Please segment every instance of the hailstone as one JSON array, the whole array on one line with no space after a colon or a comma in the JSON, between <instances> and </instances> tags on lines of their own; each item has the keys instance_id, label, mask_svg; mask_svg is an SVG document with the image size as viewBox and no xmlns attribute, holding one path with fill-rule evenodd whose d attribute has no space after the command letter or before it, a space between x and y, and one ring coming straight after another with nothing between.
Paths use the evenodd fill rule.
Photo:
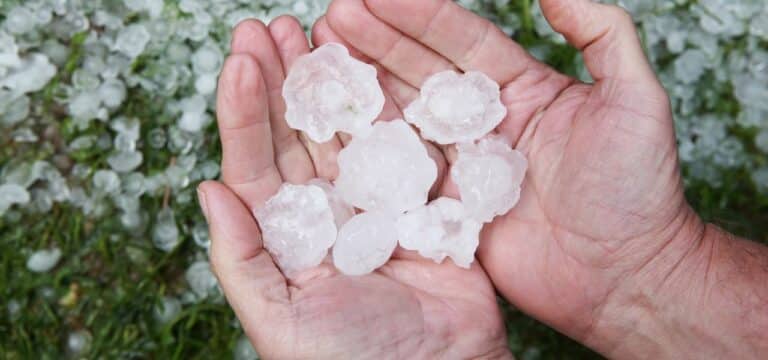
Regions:
<instances>
[{"instance_id":1,"label":"hailstone","mask_svg":"<svg viewBox=\"0 0 768 360\"><path fill-rule=\"evenodd\" d=\"M487 134L499 125L507 113L506 107L501 103L499 85L483 73L477 72L469 72L462 74L452 71L444 71L431 76L422 86L419 98L413 102L405 109L404 114L406 120L420 128L423 138L442 144L449 144L474 141Z\"/></svg>"},{"instance_id":2,"label":"hailstone","mask_svg":"<svg viewBox=\"0 0 768 360\"><path fill-rule=\"evenodd\" d=\"M352 57L344 46L336 43L329 43L318 48L314 51L297 59L291 68L285 81L282 92L286 105L286 121L290 127L305 132L310 139L316 142L328 142L338 130L355 135L363 135L370 131L371 124L383 110L385 98L377 77L376 69L372 65L366 64Z\"/></svg>"},{"instance_id":3,"label":"hailstone","mask_svg":"<svg viewBox=\"0 0 768 360\"><path fill-rule=\"evenodd\" d=\"M450 257L456 265L465 268L469 268L474 259L475 252L479 243L479 234L482 228L482 224L468 216L463 205L460 201L451 198L441 197L426 205L398 217L396 224L399 238L400 246L406 249L418 251L421 256L432 259L440 264L446 257Z\"/></svg>"},{"instance_id":4,"label":"hailstone","mask_svg":"<svg viewBox=\"0 0 768 360\"><path fill-rule=\"evenodd\" d=\"M394 225L395 220L387 214L379 212L367 212L356 215L343 226L339 232L337 240L332 252L334 264L343 274L356 276L368 274L385 264L389 260L397 245L398 235Z\"/></svg>"},{"instance_id":5,"label":"hailstone","mask_svg":"<svg viewBox=\"0 0 768 360\"><path fill-rule=\"evenodd\" d=\"M338 154L339 175L336 181L336 186L339 193L346 202L358 208L368 211L379 211L386 212L395 216L426 203L429 191L437 177L437 167L434 160L430 158L424 145L414 130L401 119L387 122L376 122L369 137L356 137Z\"/></svg>"},{"instance_id":6,"label":"hailstone","mask_svg":"<svg viewBox=\"0 0 768 360\"><path fill-rule=\"evenodd\" d=\"M490 222L495 216L505 214L516 205L520 198L521 186L527 170L527 161L524 155L518 151L512 149L504 139L499 136L489 136L482 139L476 144L458 144L458 157L451 170L451 177L458 187L461 199L464 204L469 215L482 222Z\"/></svg>"},{"instance_id":7,"label":"hailstone","mask_svg":"<svg viewBox=\"0 0 768 360\"><path fill-rule=\"evenodd\" d=\"M286 183L282 185L278 193L268 200L262 208L256 210L255 214L262 231L264 247L268 250L284 273L289 277L296 273L320 264L335 241L337 233L333 212L325 192L320 187L313 185L294 185Z\"/></svg>"},{"instance_id":8,"label":"hailstone","mask_svg":"<svg viewBox=\"0 0 768 360\"><path fill-rule=\"evenodd\" d=\"M318 186L325 192L334 215L335 223L338 230L351 218L355 215L355 209L343 200L334 186L328 180L316 178L309 181L308 184Z\"/></svg>"}]
</instances>

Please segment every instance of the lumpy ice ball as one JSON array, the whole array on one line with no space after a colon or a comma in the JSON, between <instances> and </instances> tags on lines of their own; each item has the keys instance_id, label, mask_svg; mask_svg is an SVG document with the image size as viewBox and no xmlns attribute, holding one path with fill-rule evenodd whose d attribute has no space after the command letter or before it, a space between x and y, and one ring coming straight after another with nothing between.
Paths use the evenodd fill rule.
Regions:
<instances>
[{"instance_id":1,"label":"lumpy ice ball","mask_svg":"<svg viewBox=\"0 0 768 360\"><path fill-rule=\"evenodd\" d=\"M521 186L527 170L527 161L524 155L518 151L511 148L504 139L498 136L489 136L482 139L476 144L458 144L458 157L451 170L451 177L458 187L461 199L470 215L477 220L484 222L490 222L495 216L505 214L516 205L520 197Z\"/></svg>"},{"instance_id":2,"label":"lumpy ice ball","mask_svg":"<svg viewBox=\"0 0 768 360\"><path fill-rule=\"evenodd\" d=\"M385 101L383 92L377 79L377 73L374 67L351 57L347 49L341 44L329 43L318 48L314 51L297 59L291 68L285 81L282 93L286 104L286 120L290 127L305 132L310 139L316 142L328 142L338 130L355 135L362 135L369 131L372 123L382 111Z\"/></svg>"},{"instance_id":3,"label":"lumpy ice ball","mask_svg":"<svg viewBox=\"0 0 768 360\"><path fill-rule=\"evenodd\" d=\"M264 246L270 253L284 273L289 277L298 272L319 265L327 254L328 249L332 246L336 238L337 232L333 213L325 192L320 187L312 185L294 185L286 183L282 185L277 194L267 201L263 208L256 211L256 216L262 231Z\"/></svg>"},{"instance_id":4,"label":"lumpy ice ball","mask_svg":"<svg viewBox=\"0 0 768 360\"><path fill-rule=\"evenodd\" d=\"M334 264L343 274L356 276L370 273L383 265L388 261L397 245L397 234L394 224L394 219L387 214L379 212L367 212L356 215L343 226L339 232L337 240L332 252Z\"/></svg>"},{"instance_id":5,"label":"lumpy ice ball","mask_svg":"<svg viewBox=\"0 0 768 360\"><path fill-rule=\"evenodd\" d=\"M426 80L421 89L420 97L408 106L404 112L405 120L420 128L423 138L442 144L449 144L474 141L489 133L500 123L507 114L507 109L501 104L499 85L481 72L469 72L462 74L452 71L444 71L436 74Z\"/></svg>"},{"instance_id":6,"label":"lumpy ice ball","mask_svg":"<svg viewBox=\"0 0 768 360\"><path fill-rule=\"evenodd\" d=\"M421 256L432 259L440 264L446 257L450 257L456 265L465 268L469 268L474 259L475 252L479 243L479 234L483 224L467 216L464 206L459 200L443 197L433 201L430 204L411 211L399 217L396 224L401 247L410 250L418 251Z\"/></svg>"},{"instance_id":7,"label":"lumpy ice ball","mask_svg":"<svg viewBox=\"0 0 768 360\"><path fill-rule=\"evenodd\" d=\"M338 154L339 175L336 181L336 187L343 199L355 207L368 211L383 211L395 216L426 203L429 191L437 177L437 167L433 159L429 157L426 149L414 130L402 120L395 120L388 122L377 122L369 136L355 138Z\"/></svg>"}]
</instances>

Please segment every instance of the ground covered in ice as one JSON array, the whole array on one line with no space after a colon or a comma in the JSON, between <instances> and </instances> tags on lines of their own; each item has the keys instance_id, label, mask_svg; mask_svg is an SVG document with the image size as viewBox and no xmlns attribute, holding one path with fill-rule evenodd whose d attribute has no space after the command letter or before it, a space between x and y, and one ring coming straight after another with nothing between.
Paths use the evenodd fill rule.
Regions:
<instances>
[{"instance_id":1,"label":"ground covered in ice","mask_svg":"<svg viewBox=\"0 0 768 360\"><path fill-rule=\"evenodd\" d=\"M230 27L243 18L253 17L268 21L282 13L296 14L307 27L325 10L328 0L156 0L2 0L0 8L0 273L6 274L0 305L0 347L9 358L71 357L190 357L252 359L256 356L222 298L207 261L207 228L194 200L196 183L219 176L219 152L212 114L216 79L228 47ZM768 56L768 6L761 0L620 0L636 18L652 61L672 99L688 197L702 215L735 233L765 241L768 207L768 119L765 99ZM588 82L581 58L548 28L535 1L458 0L462 4L494 21L535 55L566 72ZM505 305L510 347L519 359L584 357L584 349ZM348 209L333 207L335 213L351 215ZM467 115L478 111L467 107Z\"/></svg>"}]
</instances>

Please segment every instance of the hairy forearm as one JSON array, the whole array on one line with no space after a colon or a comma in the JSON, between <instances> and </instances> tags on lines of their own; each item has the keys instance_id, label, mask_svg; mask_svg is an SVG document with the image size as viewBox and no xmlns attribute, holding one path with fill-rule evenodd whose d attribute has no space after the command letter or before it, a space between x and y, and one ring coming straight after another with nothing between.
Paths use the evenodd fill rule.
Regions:
<instances>
[{"instance_id":1,"label":"hairy forearm","mask_svg":"<svg viewBox=\"0 0 768 360\"><path fill-rule=\"evenodd\" d=\"M672 243L654 260L620 286L605 307L590 339L591 345L611 358L758 358L768 353L768 248L759 244L735 237L712 225L706 225L695 219L682 233L684 237Z\"/></svg>"}]
</instances>

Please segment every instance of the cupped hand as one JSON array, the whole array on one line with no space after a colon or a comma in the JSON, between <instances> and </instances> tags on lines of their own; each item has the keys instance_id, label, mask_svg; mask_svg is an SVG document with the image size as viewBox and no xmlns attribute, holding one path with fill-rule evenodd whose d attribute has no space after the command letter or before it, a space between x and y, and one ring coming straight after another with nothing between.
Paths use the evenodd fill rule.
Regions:
<instances>
[{"instance_id":1,"label":"cupped hand","mask_svg":"<svg viewBox=\"0 0 768 360\"><path fill-rule=\"evenodd\" d=\"M618 312L652 313L652 309L643 308L643 298L629 288L642 288L639 283L662 284L665 273L696 243L694 235L703 227L683 198L672 118L668 97L648 64L631 18L621 9L584 0L541 0L542 9L551 26L581 51L595 84L581 83L537 61L491 23L475 15L449 0L334 0L327 15L314 27L315 36L332 34L387 71L386 81L397 104L404 107L418 95L418 88L429 75L442 70L483 71L500 84L508 115L497 130L529 158L529 168L519 206L484 228L479 257L495 286L517 307L607 354L619 345L603 343L605 333L631 331L612 322Z\"/></svg>"},{"instance_id":2,"label":"cupped hand","mask_svg":"<svg viewBox=\"0 0 768 360\"><path fill-rule=\"evenodd\" d=\"M219 81L217 114L223 153L222 167L223 183L205 182L199 188L200 202L210 226L212 240L211 263L227 298L261 357L278 359L317 358L446 358L507 357L506 338L493 287L483 269L476 263L467 271L448 263L440 265L399 249L390 262L370 275L355 277L341 275L328 263L289 279L285 278L263 247L258 226L251 213L274 195L283 182L302 183L317 176L331 180L337 175L336 154L349 139L343 136L322 144L312 143L288 127L284 119L285 105L281 96L281 87L287 71L297 57L310 51L303 29L294 18L282 17L267 26L255 20L246 21L238 25L233 34L232 54L226 61ZM386 88L388 100L382 119L392 119L402 115L392 99L391 88ZM430 152L438 162L441 173L445 173L445 162L436 148L430 147Z\"/></svg>"}]
</instances>

